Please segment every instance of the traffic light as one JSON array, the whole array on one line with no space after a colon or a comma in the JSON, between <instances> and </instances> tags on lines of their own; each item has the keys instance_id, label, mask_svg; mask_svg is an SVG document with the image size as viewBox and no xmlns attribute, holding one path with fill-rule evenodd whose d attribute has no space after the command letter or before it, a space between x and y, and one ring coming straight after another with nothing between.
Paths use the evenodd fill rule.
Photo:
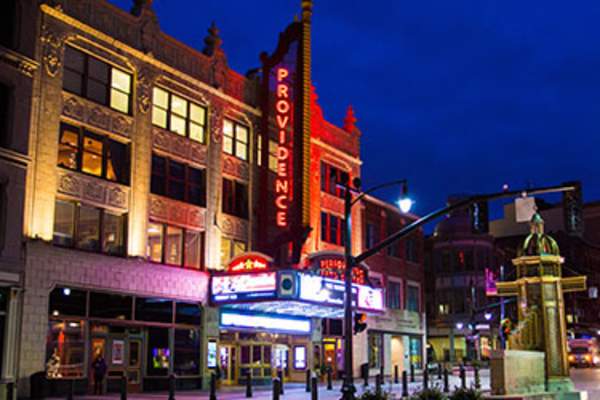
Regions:
<instances>
[{"instance_id":1,"label":"traffic light","mask_svg":"<svg viewBox=\"0 0 600 400\"><path fill-rule=\"evenodd\" d=\"M355 313L354 316L354 334L357 334L363 331L367 328L367 315L363 313Z\"/></svg>"},{"instance_id":2,"label":"traffic light","mask_svg":"<svg viewBox=\"0 0 600 400\"><path fill-rule=\"evenodd\" d=\"M509 318L505 318L501 320L500 327L500 334L503 340L507 341L509 337L512 330L512 323L510 319Z\"/></svg>"},{"instance_id":3,"label":"traffic light","mask_svg":"<svg viewBox=\"0 0 600 400\"><path fill-rule=\"evenodd\" d=\"M470 213L470 220L472 233L477 234L484 234L488 233L489 229L488 205L487 201L481 201L472 204L469 209Z\"/></svg>"},{"instance_id":4,"label":"traffic light","mask_svg":"<svg viewBox=\"0 0 600 400\"><path fill-rule=\"evenodd\" d=\"M563 185L575 186L575 190L563 192L563 209L565 230L569 235L580 236L583 234L584 227L583 212L583 203L581 182L577 181L572 182L567 182Z\"/></svg>"}]
</instances>

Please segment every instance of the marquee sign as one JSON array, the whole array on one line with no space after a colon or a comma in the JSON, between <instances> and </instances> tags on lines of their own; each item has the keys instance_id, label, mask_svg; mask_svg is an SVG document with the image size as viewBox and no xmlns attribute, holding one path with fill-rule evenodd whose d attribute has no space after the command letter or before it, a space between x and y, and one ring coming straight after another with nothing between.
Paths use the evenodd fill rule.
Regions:
<instances>
[{"instance_id":1,"label":"marquee sign","mask_svg":"<svg viewBox=\"0 0 600 400\"><path fill-rule=\"evenodd\" d=\"M277 288L276 277L276 272L269 272L265 273L256 273L229 275L216 275L211 278L211 297L214 302L245 301L250 300L270 298L275 297Z\"/></svg>"},{"instance_id":2,"label":"marquee sign","mask_svg":"<svg viewBox=\"0 0 600 400\"><path fill-rule=\"evenodd\" d=\"M345 277L344 275L345 269L345 259L343 255L337 254L318 254L320 255L311 256L306 259L303 265L303 269L307 269L312 270L318 273L323 277L343 281ZM357 284L364 285L367 283L367 277L366 268L359 266L353 267L352 276L352 281Z\"/></svg>"}]
</instances>

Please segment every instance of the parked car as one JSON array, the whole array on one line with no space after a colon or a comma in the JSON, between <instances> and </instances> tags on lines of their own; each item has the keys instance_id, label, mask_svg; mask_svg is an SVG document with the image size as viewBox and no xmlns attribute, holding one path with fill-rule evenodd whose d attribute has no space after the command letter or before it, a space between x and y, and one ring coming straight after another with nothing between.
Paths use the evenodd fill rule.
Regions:
<instances>
[{"instance_id":1,"label":"parked car","mask_svg":"<svg viewBox=\"0 0 600 400\"><path fill-rule=\"evenodd\" d=\"M596 367L600 366L600 353L597 340L594 338L589 339L572 339L568 340L569 354L568 358L570 366L575 367Z\"/></svg>"}]
</instances>

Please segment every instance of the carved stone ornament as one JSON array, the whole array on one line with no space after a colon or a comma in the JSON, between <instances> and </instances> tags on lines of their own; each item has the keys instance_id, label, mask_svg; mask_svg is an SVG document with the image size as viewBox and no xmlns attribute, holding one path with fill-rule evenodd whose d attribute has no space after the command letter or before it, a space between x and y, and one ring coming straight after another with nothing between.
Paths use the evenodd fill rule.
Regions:
<instances>
[{"instance_id":1,"label":"carved stone ornament","mask_svg":"<svg viewBox=\"0 0 600 400\"><path fill-rule=\"evenodd\" d=\"M200 207L159 196L152 195L150 199L150 217L154 220L160 222L172 223L183 226L199 230L205 230L205 218L206 210Z\"/></svg>"},{"instance_id":2,"label":"carved stone ornament","mask_svg":"<svg viewBox=\"0 0 600 400\"><path fill-rule=\"evenodd\" d=\"M143 114L147 114L151 107L152 85L152 80L150 76L150 72L144 68L140 70L138 77L138 87L137 91L138 95L138 105L139 111Z\"/></svg>"},{"instance_id":3,"label":"carved stone ornament","mask_svg":"<svg viewBox=\"0 0 600 400\"><path fill-rule=\"evenodd\" d=\"M195 164L206 165L207 159L207 149L205 145L174 133L155 127L153 130L153 148L166 152L177 157L185 159Z\"/></svg>"},{"instance_id":4,"label":"carved stone ornament","mask_svg":"<svg viewBox=\"0 0 600 400\"><path fill-rule=\"evenodd\" d=\"M220 227L223 234L239 239L246 241L248 238L248 221L226 214L222 214L220 217Z\"/></svg>"},{"instance_id":5,"label":"carved stone ornament","mask_svg":"<svg viewBox=\"0 0 600 400\"><path fill-rule=\"evenodd\" d=\"M223 154L223 171L224 173L240 179L247 180L249 179L249 170L248 163L242 160L236 158L230 155Z\"/></svg>"},{"instance_id":6,"label":"carved stone ornament","mask_svg":"<svg viewBox=\"0 0 600 400\"><path fill-rule=\"evenodd\" d=\"M62 194L69 196L77 200L95 204L101 206L108 206L125 210L128 208L129 188L116 183L105 181L97 178L91 177L75 172L65 170L61 168L58 171L58 186L57 191Z\"/></svg>"},{"instance_id":7,"label":"carved stone ornament","mask_svg":"<svg viewBox=\"0 0 600 400\"><path fill-rule=\"evenodd\" d=\"M63 105L62 114L65 116L81 122L86 123L92 126L118 134L125 137L131 137L133 126L133 121L131 117L112 110L106 107L100 106L76 95L74 95L63 91Z\"/></svg>"},{"instance_id":8,"label":"carved stone ornament","mask_svg":"<svg viewBox=\"0 0 600 400\"><path fill-rule=\"evenodd\" d=\"M55 77L58 73L62 65L62 58L63 38L58 35L54 32L45 24L42 28L41 43L42 41L42 60L47 74L51 77Z\"/></svg>"},{"instance_id":9,"label":"carved stone ornament","mask_svg":"<svg viewBox=\"0 0 600 400\"><path fill-rule=\"evenodd\" d=\"M211 110L210 117L210 124L211 136L214 143L221 143L222 138L223 116L220 105L215 104L215 107Z\"/></svg>"},{"instance_id":10,"label":"carved stone ornament","mask_svg":"<svg viewBox=\"0 0 600 400\"><path fill-rule=\"evenodd\" d=\"M323 209L337 213L343 214L344 210L344 204L343 199L337 197L325 192L321 192L321 204Z\"/></svg>"}]
</instances>

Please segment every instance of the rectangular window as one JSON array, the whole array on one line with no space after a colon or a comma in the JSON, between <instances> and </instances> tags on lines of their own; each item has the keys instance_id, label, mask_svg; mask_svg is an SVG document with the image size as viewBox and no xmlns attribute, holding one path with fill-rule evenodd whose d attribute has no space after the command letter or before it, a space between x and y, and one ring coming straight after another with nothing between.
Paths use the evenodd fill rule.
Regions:
<instances>
[{"instance_id":1,"label":"rectangular window","mask_svg":"<svg viewBox=\"0 0 600 400\"><path fill-rule=\"evenodd\" d=\"M175 322L180 324L197 325L201 325L201 305L194 303L190 303L176 302L176 315Z\"/></svg>"},{"instance_id":2,"label":"rectangular window","mask_svg":"<svg viewBox=\"0 0 600 400\"><path fill-rule=\"evenodd\" d=\"M98 292L90 292L90 317L110 319L128 320L132 320L133 304L133 297L119 294L115 294Z\"/></svg>"},{"instance_id":3,"label":"rectangular window","mask_svg":"<svg viewBox=\"0 0 600 400\"><path fill-rule=\"evenodd\" d=\"M58 161L59 166L105 179L123 184L128 185L130 169L129 162L129 146L104 136L93 133L86 130L63 123L60 127Z\"/></svg>"},{"instance_id":4,"label":"rectangular window","mask_svg":"<svg viewBox=\"0 0 600 400\"><path fill-rule=\"evenodd\" d=\"M158 87L154 87L153 92L153 98L152 121L154 125L159 127L189 138L200 143L205 143L206 116L207 116L206 108L200 105L187 100Z\"/></svg>"},{"instance_id":5,"label":"rectangular window","mask_svg":"<svg viewBox=\"0 0 600 400\"><path fill-rule=\"evenodd\" d=\"M58 245L105 253L113 255L125 255L126 219L126 214L118 214L102 209L74 202L57 199L55 203L55 212L53 242Z\"/></svg>"},{"instance_id":6,"label":"rectangular window","mask_svg":"<svg viewBox=\"0 0 600 400\"><path fill-rule=\"evenodd\" d=\"M175 329L174 338L174 359L173 366L175 374L179 376L194 376L200 374L200 362L201 356L200 352L201 346L201 337L198 329Z\"/></svg>"},{"instance_id":7,"label":"rectangular window","mask_svg":"<svg viewBox=\"0 0 600 400\"><path fill-rule=\"evenodd\" d=\"M206 173L205 169L198 169L154 154L152 160L151 193L164 196L177 200L182 201L203 207L206 205Z\"/></svg>"},{"instance_id":8,"label":"rectangular window","mask_svg":"<svg viewBox=\"0 0 600 400\"><path fill-rule=\"evenodd\" d=\"M233 215L241 218L248 219L248 188L246 184L225 178L223 178L223 185L222 189L223 193L222 198L222 211L227 214Z\"/></svg>"},{"instance_id":9,"label":"rectangular window","mask_svg":"<svg viewBox=\"0 0 600 400\"><path fill-rule=\"evenodd\" d=\"M53 378L84 378L86 369L85 360L86 347L85 330L85 321L81 320L50 320L48 323L48 329L46 349L46 360L56 360L57 371L47 371Z\"/></svg>"},{"instance_id":10,"label":"rectangular window","mask_svg":"<svg viewBox=\"0 0 600 400\"><path fill-rule=\"evenodd\" d=\"M406 309L409 311L420 312L420 289L417 285L407 285L407 290Z\"/></svg>"},{"instance_id":11,"label":"rectangular window","mask_svg":"<svg viewBox=\"0 0 600 400\"><path fill-rule=\"evenodd\" d=\"M137 297L135 300L135 319L139 321L171 323L173 322L173 302L169 300L157 298L147 298Z\"/></svg>"},{"instance_id":12,"label":"rectangular window","mask_svg":"<svg viewBox=\"0 0 600 400\"><path fill-rule=\"evenodd\" d=\"M98 59L72 47L68 46L65 48L64 67L63 89L89 99L96 102L110 107L118 111L129 114L131 109L131 99L132 75L120 69L114 67Z\"/></svg>"},{"instance_id":13,"label":"rectangular window","mask_svg":"<svg viewBox=\"0 0 600 400\"><path fill-rule=\"evenodd\" d=\"M325 212L321 212L321 239L322 241L342 246L344 242L345 228L345 221L339 217Z\"/></svg>"},{"instance_id":14,"label":"rectangular window","mask_svg":"<svg viewBox=\"0 0 600 400\"><path fill-rule=\"evenodd\" d=\"M245 242L229 238L222 237L221 242L221 265L224 269L226 267L228 262L233 258L247 251L247 243Z\"/></svg>"},{"instance_id":15,"label":"rectangular window","mask_svg":"<svg viewBox=\"0 0 600 400\"><path fill-rule=\"evenodd\" d=\"M388 308L393 309L401 309L401 283L393 281L388 281L387 292L387 300Z\"/></svg>"},{"instance_id":16,"label":"rectangular window","mask_svg":"<svg viewBox=\"0 0 600 400\"><path fill-rule=\"evenodd\" d=\"M148 327L147 362L147 376L166 376L168 375L171 356L169 342L169 328Z\"/></svg>"},{"instance_id":17,"label":"rectangular window","mask_svg":"<svg viewBox=\"0 0 600 400\"><path fill-rule=\"evenodd\" d=\"M338 168L330 165L324 162L321 162L321 190L323 191L339 197L344 197L344 190L339 184L349 183L349 173Z\"/></svg>"},{"instance_id":18,"label":"rectangular window","mask_svg":"<svg viewBox=\"0 0 600 400\"><path fill-rule=\"evenodd\" d=\"M0 4L0 45L10 49L14 49L16 44L15 41L15 37L17 22L17 14L16 9L17 0L3 0Z\"/></svg>"},{"instance_id":19,"label":"rectangular window","mask_svg":"<svg viewBox=\"0 0 600 400\"><path fill-rule=\"evenodd\" d=\"M375 224L371 223L367 223L366 228L366 237L365 244L367 249L369 249L373 247L379 242L379 238L377 226Z\"/></svg>"},{"instance_id":20,"label":"rectangular window","mask_svg":"<svg viewBox=\"0 0 600 400\"><path fill-rule=\"evenodd\" d=\"M418 258L416 246L416 242L415 238L408 238L405 242L405 257L407 261L414 262L418 262Z\"/></svg>"},{"instance_id":21,"label":"rectangular window","mask_svg":"<svg viewBox=\"0 0 600 400\"><path fill-rule=\"evenodd\" d=\"M243 160L248 160L249 128L237 122L228 119L224 119L223 124L223 151L227 154L232 155Z\"/></svg>"},{"instance_id":22,"label":"rectangular window","mask_svg":"<svg viewBox=\"0 0 600 400\"><path fill-rule=\"evenodd\" d=\"M383 354L383 345L382 334L378 333L374 333L368 332L368 360L369 368L379 368L382 364L381 365Z\"/></svg>"},{"instance_id":23,"label":"rectangular window","mask_svg":"<svg viewBox=\"0 0 600 400\"><path fill-rule=\"evenodd\" d=\"M204 232L196 231L158 223L149 222L147 230L148 235L147 252L147 257L149 261L188 268L197 269L204 269Z\"/></svg>"},{"instance_id":24,"label":"rectangular window","mask_svg":"<svg viewBox=\"0 0 600 400\"><path fill-rule=\"evenodd\" d=\"M268 159L268 168L273 172L277 172L278 166L278 144L277 142L273 140L269 140L269 147L268 152L269 150Z\"/></svg>"}]
</instances>

